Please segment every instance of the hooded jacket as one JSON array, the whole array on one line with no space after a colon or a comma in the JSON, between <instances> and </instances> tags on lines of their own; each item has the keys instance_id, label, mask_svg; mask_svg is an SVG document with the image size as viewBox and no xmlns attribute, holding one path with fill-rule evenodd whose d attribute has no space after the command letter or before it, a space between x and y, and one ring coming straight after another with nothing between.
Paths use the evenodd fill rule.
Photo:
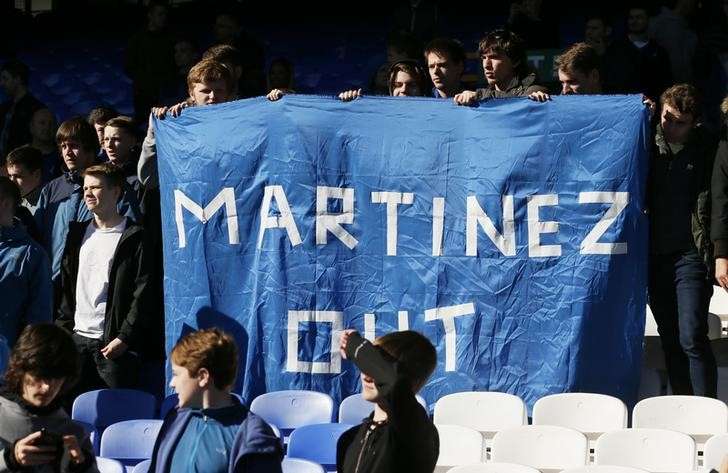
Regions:
<instances>
[{"instance_id":1,"label":"hooded jacket","mask_svg":"<svg viewBox=\"0 0 728 473\"><path fill-rule=\"evenodd\" d=\"M511 81L505 91L499 91L492 87L478 89L476 90L477 100L484 100L494 98L503 98L527 96L534 92L549 92L545 87L535 84L536 80L536 76L533 72L521 78L516 76Z\"/></svg>"}]
</instances>

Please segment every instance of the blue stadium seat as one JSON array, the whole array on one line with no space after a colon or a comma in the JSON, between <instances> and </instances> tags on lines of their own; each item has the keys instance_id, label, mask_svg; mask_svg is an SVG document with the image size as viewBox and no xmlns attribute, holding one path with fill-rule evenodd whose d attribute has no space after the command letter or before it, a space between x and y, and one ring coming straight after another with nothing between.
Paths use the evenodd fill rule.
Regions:
<instances>
[{"instance_id":1,"label":"blue stadium seat","mask_svg":"<svg viewBox=\"0 0 728 473\"><path fill-rule=\"evenodd\" d=\"M336 468L336 457L337 443L340 436L347 430L354 426L348 424L334 423L310 425L297 428L291 434L287 454L290 458L301 458L318 463L328 470Z\"/></svg>"},{"instance_id":2,"label":"blue stadium seat","mask_svg":"<svg viewBox=\"0 0 728 473\"><path fill-rule=\"evenodd\" d=\"M74 401L72 409L72 419L86 423L94 427L96 431L94 442L94 449L98 455L100 444L100 438L105 428L112 424L125 420L140 419L154 419L156 410L156 401L153 395L142 391L127 389L102 389L81 394Z\"/></svg>"},{"instance_id":3,"label":"blue stadium seat","mask_svg":"<svg viewBox=\"0 0 728 473\"><path fill-rule=\"evenodd\" d=\"M99 473L126 473L123 465L119 462L115 460L107 458L96 457L97 466Z\"/></svg>"},{"instance_id":4,"label":"blue stadium seat","mask_svg":"<svg viewBox=\"0 0 728 473\"><path fill-rule=\"evenodd\" d=\"M349 396L342 401L339 407L339 411L338 422L355 425L361 423L363 419L369 416L374 408L374 404L364 399L361 394L355 394ZM427 405L425 400L420 395L416 395L417 400L427 411Z\"/></svg>"},{"instance_id":5,"label":"blue stadium seat","mask_svg":"<svg viewBox=\"0 0 728 473\"><path fill-rule=\"evenodd\" d=\"M262 394L254 399L250 406L251 411L262 417L266 421L277 426L285 438L294 429L307 425L333 422L334 408L334 400L327 394L313 391L297 390L287 390Z\"/></svg>"},{"instance_id":6,"label":"blue stadium seat","mask_svg":"<svg viewBox=\"0 0 728 473\"><path fill-rule=\"evenodd\" d=\"M102 434L100 450L101 456L115 459L127 466L133 466L151 457L156 439L162 425L162 421L155 419L139 419L122 421L108 426Z\"/></svg>"},{"instance_id":7,"label":"blue stadium seat","mask_svg":"<svg viewBox=\"0 0 728 473\"><path fill-rule=\"evenodd\" d=\"M151 459L147 459L142 462L137 464L132 471L132 473L148 473L150 465L151 465Z\"/></svg>"},{"instance_id":8,"label":"blue stadium seat","mask_svg":"<svg viewBox=\"0 0 728 473\"><path fill-rule=\"evenodd\" d=\"M285 457L282 462L282 473L326 473L323 467L317 463L302 459ZM140 473L146 473L145 471Z\"/></svg>"}]
</instances>

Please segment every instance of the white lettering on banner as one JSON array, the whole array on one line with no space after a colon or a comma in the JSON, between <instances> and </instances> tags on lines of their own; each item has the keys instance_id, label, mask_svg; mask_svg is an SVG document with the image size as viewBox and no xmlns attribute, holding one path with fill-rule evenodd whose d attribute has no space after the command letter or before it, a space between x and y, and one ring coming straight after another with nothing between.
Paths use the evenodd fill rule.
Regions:
<instances>
[{"instance_id":1,"label":"white lettering on banner","mask_svg":"<svg viewBox=\"0 0 728 473\"><path fill-rule=\"evenodd\" d=\"M478 226L482 227L486 234L501 252L504 256L515 256L516 250L514 212L514 201L513 196L503 196L502 202L503 208L503 234L499 233L492 221L489 217L483 210L475 196L467 196L467 207L466 236L466 256L476 256L478 247L478 237L477 232Z\"/></svg>"},{"instance_id":2,"label":"white lettering on banner","mask_svg":"<svg viewBox=\"0 0 728 473\"><path fill-rule=\"evenodd\" d=\"M376 317L374 313L364 313L364 338L371 341L374 341L376 337ZM398 311L397 317L398 325L398 331L402 331L409 330L409 316L408 311Z\"/></svg>"},{"instance_id":3,"label":"white lettering on banner","mask_svg":"<svg viewBox=\"0 0 728 473\"><path fill-rule=\"evenodd\" d=\"M448 306L429 309L425 311L425 321L442 320L445 333L445 371L456 371L457 349L456 343L457 337L455 323L455 318L462 316L475 314L475 310L474 303L469 303L452 306Z\"/></svg>"},{"instance_id":4,"label":"white lettering on banner","mask_svg":"<svg viewBox=\"0 0 728 473\"><path fill-rule=\"evenodd\" d=\"M618 216L627 206L629 202L629 192L581 192L579 195L579 204L588 204L603 203L612 204L608 210L592 230L585 238L581 244L580 251L581 254L628 254L628 244L625 242L611 243L600 243L598 241L612 224Z\"/></svg>"},{"instance_id":5,"label":"white lettering on banner","mask_svg":"<svg viewBox=\"0 0 728 473\"><path fill-rule=\"evenodd\" d=\"M387 256L393 256L397 254L398 214L398 205L402 204L407 205L411 205L414 200L414 193L388 192L371 192L371 199L372 203L386 203L387 223L387 228L386 232L387 238Z\"/></svg>"},{"instance_id":6,"label":"white lettering on banner","mask_svg":"<svg viewBox=\"0 0 728 473\"><path fill-rule=\"evenodd\" d=\"M539 212L540 207L547 206L554 206L558 205L558 195L554 194L549 194L545 195L533 195L527 197L528 246L529 253L529 257L540 257L561 256L561 245L541 245L540 240L540 235L546 233L558 233L559 222L551 221L540 221Z\"/></svg>"},{"instance_id":7,"label":"white lettering on banner","mask_svg":"<svg viewBox=\"0 0 728 473\"><path fill-rule=\"evenodd\" d=\"M339 343L340 335L343 330L343 312L333 311L304 310L298 311L288 310L287 355L286 371L291 372L318 374L333 374L341 372L341 358L339 350ZM331 337L330 362L319 362L299 361L298 354L299 324L303 322L313 322L317 324L326 323L331 325Z\"/></svg>"},{"instance_id":8,"label":"white lettering on banner","mask_svg":"<svg viewBox=\"0 0 728 473\"><path fill-rule=\"evenodd\" d=\"M441 197L435 197L433 200L433 211L432 234L432 256L442 256L442 250L444 219L445 199Z\"/></svg>"},{"instance_id":9,"label":"white lettering on banner","mask_svg":"<svg viewBox=\"0 0 728 473\"><path fill-rule=\"evenodd\" d=\"M263 237L266 229L279 228L285 228L292 247L302 243L301 237L297 228L284 191L281 185L274 185L264 187L264 194L260 210L260 225L257 244L258 248L262 248ZM281 216L271 216L270 211L271 201L275 198Z\"/></svg>"},{"instance_id":10,"label":"white lettering on banner","mask_svg":"<svg viewBox=\"0 0 728 473\"><path fill-rule=\"evenodd\" d=\"M186 245L186 234L184 226L184 221L182 209L185 208L200 221L204 224L220 209L224 206L227 220L228 238L230 245L236 245L240 243L235 199L234 188L230 187L225 187L213 198L208 205L203 208L184 194L181 190L174 189L175 215L175 219L178 233L179 247L183 249Z\"/></svg>"},{"instance_id":11,"label":"white lettering on banner","mask_svg":"<svg viewBox=\"0 0 728 473\"><path fill-rule=\"evenodd\" d=\"M316 215L316 241L317 245L324 245L328 243L327 234L331 232L350 249L353 249L358 243L357 239L344 229L340 224L353 224L354 218L354 188L344 188L317 186ZM330 214L328 211L328 203L329 199L338 199L342 200L342 213L336 214Z\"/></svg>"},{"instance_id":12,"label":"white lettering on banner","mask_svg":"<svg viewBox=\"0 0 728 473\"><path fill-rule=\"evenodd\" d=\"M332 234L351 250L358 246L359 240L342 226L353 224L355 217L355 194L353 188L343 188L316 186L315 236L317 245L328 245L328 233ZM514 195L502 195L502 233L497 230L493 221L482 208L476 196L466 196L466 221L465 256L477 256L479 227L502 254L509 257L516 256L516 236ZM628 253L628 242L599 242L606 232L629 205L629 192L579 192L578 205L612 204L580 244L580 253L587 255L624 255ZM183 209L187 209L198 220L204 224L224 206L228 233L228 241L232 246L240 243L234 187L224 187L204 208L192 200L179 189L174 190L175 218L180 248L187 247ZM257 240L257 248L262 249L266 229L284 229L293 247L303 243L283 187L279 185L265 186L260 209L260 224ZM557 257L562 255L562 244L541 245L541 235L559 233L559 221L540 221L540 207L558 206L560 197L556 194L526 196L526 208L528 256L532 258ZM371 203L386 204L386 255L397 256L398 228L398 205L413 205L414 193L409 192L371 191ZM445 197L432 197L432 256L437 257L443 256L445 213ZM329 214L328 204L331 199L342 200L342 212ZM278 209L278 215L269 215L274 198Z\"/></svg>"}]
</instances>

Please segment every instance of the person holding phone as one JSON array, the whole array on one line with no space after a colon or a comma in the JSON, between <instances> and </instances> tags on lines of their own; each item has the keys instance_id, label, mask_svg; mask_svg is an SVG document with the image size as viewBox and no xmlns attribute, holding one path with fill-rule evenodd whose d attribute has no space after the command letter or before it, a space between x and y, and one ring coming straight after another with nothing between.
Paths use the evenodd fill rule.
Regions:
<instances>
[{"instance_id":1,"label":"person holding phone","mask_svg":"<svg viewBox=\"0 0 728 473\"><path fill-rule=\"evenodd\" d=\"M93 473L98 472L91 444L82 427L71 420L61 406L61 398L75 382L79 371L79 358L73 339L63 329L52 324L29 325L23 330L11 354L0 396L0 473L13 472Z\"/></svg>"}]
</instances>

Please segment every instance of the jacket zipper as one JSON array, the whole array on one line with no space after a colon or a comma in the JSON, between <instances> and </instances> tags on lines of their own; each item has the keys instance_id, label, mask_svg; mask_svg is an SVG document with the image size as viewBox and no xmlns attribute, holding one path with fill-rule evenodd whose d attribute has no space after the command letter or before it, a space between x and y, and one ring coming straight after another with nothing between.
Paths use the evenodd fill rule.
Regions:
<instances>
[{"instance_id":1,"label":"jacket zipper","mask_svg":"<svg viewBox=\"0 0 728 473\"><path fill-rule=\"evenodd\" d=\"M359 471L360 465L363 455L364 452L367 446L367 443L371 433L373 432L373 430L370 425L368 429L362 442L362 447L358 456L357 461L355 468L354 473L358 473Z\"/></svg>"}]
</instances>

